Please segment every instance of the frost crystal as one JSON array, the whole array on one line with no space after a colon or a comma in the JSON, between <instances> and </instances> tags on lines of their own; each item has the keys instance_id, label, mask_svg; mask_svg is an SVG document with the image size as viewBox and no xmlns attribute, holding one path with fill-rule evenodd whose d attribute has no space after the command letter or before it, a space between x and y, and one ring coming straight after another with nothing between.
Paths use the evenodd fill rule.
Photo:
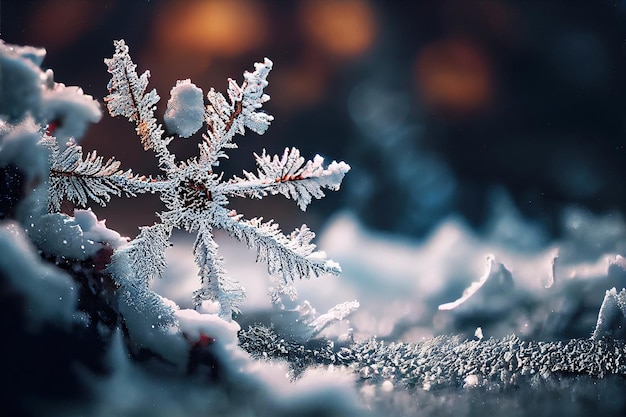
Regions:
<instances>
[{"instance_id":1,"label":"frost crystal","mask_svg":"<svg viewBox=\"0 0 626 417\"><path fill-rule=\"evenodd\" d=\"M193 249L202 285L193 295L194 304L199 305L205 300L219 301L222 317L228 318L237 311L244 294L243 288L227 276L213 236L213 228L220 228L258 252L257 259L267 263L269 273L279 284L278 292L295 295L290 283L297 278L341 273L339 265L326 259L326 255L313 244L314 233L305 225L288 235L283 234L276 223L258 218L247 219L227 207L230 197L246 197L259 198L269 195L281 194L293 200L304 211L313 198L324 197L323 189L337 190L350 167L343 162L333 162L326 166L321 155L307 162L296 148L286 149L282 156L269 156L264 149L261 155L255 155L258 171L224 181L221 174L213 171L228 149L237 148L233 139L236 133L244 134L246 129L263 135L274 118L261 110L262 105L270 99L264 92L272 62L268 59L256 64L254 72L245 72L243 84L228 79L228 98L211 88L207 95L208 104L204 107L201 90L188 80L178 82L172 90L164 122L170 131L183 137L191 136L206 122L206 131L199 146L199 157L178 162L167 146L174 137L166 137L154 114L159 97L154 89L147 92L149 72L138 75L126 44L122 39L115 42L115 55L105 61L111 76L105 101L111 116L124 116L136 124L136 130L145 150L154 150L163 174L157 178L149 178L119 169L120 163L112 158L105 161L93 151L84 155L80 146L71 141L63 151L53 140L44 141L51 151L51 186L50 209L57 212L64 198L84 207L90 199L104 206L113 195L134 196L141 193L158 193L166 208L159 216L162 222L141 228L140 234L114 256L114 263L124 260L130 263L131 269L115 264L110 268L118 281L132 282L131 287L148 284L151 279L161 276L166 266L164 254L174 227L197 234Z\"/></svg>"}]
</instances>

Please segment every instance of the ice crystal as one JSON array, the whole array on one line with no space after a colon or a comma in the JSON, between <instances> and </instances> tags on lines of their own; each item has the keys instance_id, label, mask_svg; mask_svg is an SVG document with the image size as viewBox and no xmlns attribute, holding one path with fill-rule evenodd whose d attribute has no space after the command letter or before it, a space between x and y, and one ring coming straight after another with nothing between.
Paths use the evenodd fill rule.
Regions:
<instances>
[{"instance_id":1,"label":"ice crystal","mask_svg":"<svg viewBox=\"0 0 626 417\"><path fill-rule=\"evenodd\" d=\"M113 159L105 160L94 151L84 155L80 146L70 141L62 151L54 141L46 142L51 151L51 187L50 210L59 210L63 198L85 207L89 199L104 206L113 195L134 196L141 193L158 193L166 208L159 215L161 222L142 228L137 238L114 256L114 260L124 258L132 265L134 285L146 285L151 279L161 276L166 266L164 254L174 227L197 234L193 249L202 285L193 295L194 304L199 305L205 300L219 301L222 316L228 318L237 311L244 294L243 287L226 275L217 245L213 238L213 228L221 228L256 251L258 259L267 263L269 274L279 282L279 293L294 294L290 283L297 278L340 273L339 265L329 260L312 242L314 234L305 224L290 234L283 234L276 223L258 218L247 219L227 207L230 197L246 197L259 198L269 195L281 194L293 200L304 211L312 199L324 197L323 189L337 190L345 174L350 168L346 163L334 161L325 167L321 155L307 162L296 148L286 149L282 156L270 156L265 151L255 156L258 169L257 174L246 172L227 181L215 169L228 149L236 148L235 133L244 134L247 129L263 135L274 118L260 109L270 98L264 91L273 62L268 59L256 64L254 72L245 72L243 84L228 79L228 98L211 88L207 95L208 105L199 108L198 94L202 91L188 80L179 82L172 90L165 119L168 130L186 138L198 130L202 121L206 124L206 131L199 146L199 156L179 162L167 147L174 137L167 136L155 117L155 107L160 98L154 89L147 92L149 70L138 76L126 43L121 40L115 42L115 55L105 61L111 76L105 101L110 115L124 117L135 123L137 133L145 150L154 150L163 174L156 178L149 178L119 169L121 163ZM129 271L114 265L111 271Z\"/></svg>"}]
</instances>

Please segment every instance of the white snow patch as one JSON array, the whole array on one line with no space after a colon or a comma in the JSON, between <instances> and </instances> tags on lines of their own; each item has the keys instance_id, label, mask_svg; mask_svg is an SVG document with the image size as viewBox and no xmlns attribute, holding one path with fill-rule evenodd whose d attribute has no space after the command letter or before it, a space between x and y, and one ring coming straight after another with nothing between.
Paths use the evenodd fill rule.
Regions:
<instances>
[{"instance_id":1,"label":"white snow patch","mask_svg":"<svg viewBox=\"0 0 626 417\"><path fill-rule=\"evenodd\" d=\"M84 260L92 257L107 244L116 249L126 244L127 240L118 233L106 227L104 220L99 221L93 212L89 210L75 210L74 217L59 213L50 213L33 220L31 224L26 227L30 237L34 242L46 255L78 260Z\"/></svg>"},{"instance_id":2,"label":"white snow patch","mask_svg":"<svg viewBox=\"0 0 626 417\"><path fill-rule=\"evenodd\" d=\"M487 269L484 275L476 282L474 282L465 290L460 298L452 302L443 304L439 306L438 310L453 310L464 304L479 292L483 287L484 289L488 284L490 292L498 291L501 287L505 291L510 289L513 284L511 273L507 270L505 266L500 263L496 262L494 255L487 255Z\"/></svg>"},{"instance_id":3,"label":"white snow patch","mask_svg":"<svg viewBox=\"0 0 626 417\"><path fill-rule=\"evenodd\" d=\"M45 321L60 323L69 323L73 321L77 300L77 292L72 278L57 268L43 262L19 225L13 222L0 223L0 274L24 295L28 313L32 318L35 324Z\"/></svg>"},{"instance_id":4,"label":"white snow patch","mask_svg":"<svg viewBox=\"0 0 626 417\"><path fill-rule=\"evenodd\" d=\"M204 112L203 91L189 80L189 79L177 81L176 85L170 91L171 96L167 104L167 108L164 117L164 122L168 130L184 138L189 137L198 131L202 126L204 122Z\"/></svg>"}]
</instances>

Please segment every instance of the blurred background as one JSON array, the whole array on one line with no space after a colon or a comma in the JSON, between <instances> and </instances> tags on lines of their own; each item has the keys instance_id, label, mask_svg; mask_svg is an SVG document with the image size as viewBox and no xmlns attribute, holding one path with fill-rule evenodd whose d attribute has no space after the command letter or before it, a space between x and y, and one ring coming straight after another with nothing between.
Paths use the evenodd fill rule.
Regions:
<instances>
[{"instance_id":1,"label":"blurred background","mask_svg":"<svg viewBox=\"0 0 626 417\"><path fill-rule=\"evenodd\" d=\"M157 114L162 117L171 88L178 79L189 78L206 92L212 87L225 93L228 77L241 81L243 71L267 56L275 62L266 92L273 98L264 108L276 119L263 137L250 133L237 141L240 146L221 167L228 176L255 168L251 152L281 153L285 146L297 146L308 159L318 153L329 159L344 160L353 166L341 191L311 205L305 214L279 196L260 201L233 201L233 205L248 217L275 218L287 232L305 222L317 230L336 210L349 209L368 227L419 239L427 235L441 220L453 214L462 217L479 234L488 224L488 218L503 200L537 224L548 239L561 234L560 209L574 205L594 214L619 213L626 209L626 105L626 1L452 1L294 0L285 1L237 0L173 1L1 0L0 35L5 42L46 47L44 66L54 69L56 81L79 86L102 103L109 77L102 59L113 55L113 39L125 38L139 71L151 70L151 84L161 96ZM83 137L83 147L122 160L122 166L147 175L159 175L154 156L143 151L130 122L106 116ZM96 213L111 227L128 236L136 236L138 226L154 223L161 206L157 196L142 196L131 201L117 199ZM197 137L175 140L171 147L180 159L196 155Z\"/></svg>"}]
</instances>

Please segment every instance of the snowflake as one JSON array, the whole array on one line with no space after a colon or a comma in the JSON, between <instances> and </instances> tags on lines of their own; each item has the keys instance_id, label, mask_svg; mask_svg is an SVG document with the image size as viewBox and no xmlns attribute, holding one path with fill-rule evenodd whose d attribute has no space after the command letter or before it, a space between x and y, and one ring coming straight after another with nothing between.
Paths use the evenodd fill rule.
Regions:
<instances>
[{"instance_id":1,"label":"snowflake","mask_svg":"<svg viewBox=\"0 0 626 417\"><path fill-rule=\"evenodd\" d=\"M145 149L155 151L163 175L150 179L119 168L121 163L111 158L106 161L94 151L84 155L81 147L70 141L62 151L54 139L48 139L45 144L51 149L50 210L58 211L64 198L84 207L91 200L105 206L113 195L134 196L141 193L158 193L166 209L158 214L161 222L140 228L140 233L124 250L134 275L134 285L147 285L153 278L160 277L166 267L165 254L173 228L181 229L197 234L193 249L202 285L192 296L196 306L206 300L219 301L221 316L229 318L237 311L244 294L243 287L226 275L217 245L213 238L213 228L222 229L257 252L257 260L267 262L269 275L278 281L278 287L274 290L273 299L278 300L281 294L296 296L291 283L295 278L341 273L339 265L326 259L326 255L313 244L314 233L305 225L287 235L283 234L276 223L258 218L247 219L227 207L230 197L262 198L268 195L281 194L295 201L303 211L313 199L324 197L323 189L337 190L350 167L344 162L333 162L326 166L321 155L307 162L296 148L286 149L282 155L269 156L265 151L255 157L258 168L257 173L245 172L226 181L215 169L228 150L236 147L233 136L245 133L246 129L263 135L274 118L260 109L270 97L263 92L273 63L268 59L256 64L254 72L245 72L243 84L228 79L228 98L211 88L207 95L208 105L204 105L202 91L188 80L181 81L172 89L164 120L168 129L182 137L189 137L206 124L206 131L199 146L199 156L179 162L167 147L174 137L167 136L153 114L159 97L154 89L146 92L150 71L138 75L126 44L121 40L115 42L115 54L105 62L112 76L108 86L110 94L104 99L111 116L123 116L135 123L137 133Z\"/></svg>"}]
</instances>

